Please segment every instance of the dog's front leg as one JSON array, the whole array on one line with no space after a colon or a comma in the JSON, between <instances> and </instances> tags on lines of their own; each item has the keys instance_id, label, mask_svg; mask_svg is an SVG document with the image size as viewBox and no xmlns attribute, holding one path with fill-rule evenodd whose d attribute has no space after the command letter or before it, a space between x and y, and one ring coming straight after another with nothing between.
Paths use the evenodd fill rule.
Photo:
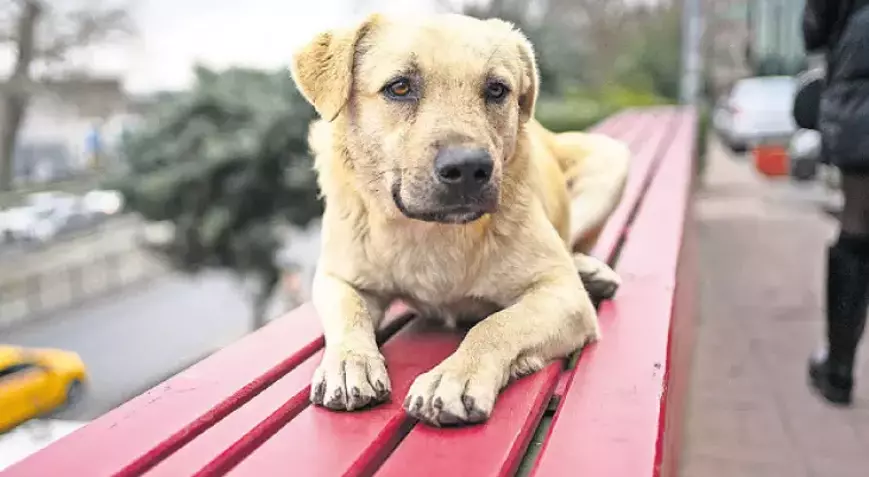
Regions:
<instances>
[{"instance_id":1,"label":"dog's front leg","mask_svg":"<svg viewBox=\"0 0 869 477\"><path fill-rule=\"evenodd\" d=\"M566 271L561 278L537 283L518 302L480 322L471 329L455 353L431 370L415 380L403 405L410 415L436 426L483 422L490 416L498 393L509 382L510 378L532 373L540 369L553 359L564 357L599 335L596 312L577 275Z\"/></svg>"},{"instance_id":2,"label":"dog's front leg","mask_svg":"<svg viewBox=\"0 0 869 477\"><path fill-rule=\"evenodd\" d=\"M348 283L327 273L318 271L313 281L312 301L322 321L326 343L322 362L315 372L311 388L311 402L335 410L350 411L384 401L389 397L391 387L384 359L377 346L375 331L385 312L386 300L358 290Z\"/></svg>"}]
</instances>

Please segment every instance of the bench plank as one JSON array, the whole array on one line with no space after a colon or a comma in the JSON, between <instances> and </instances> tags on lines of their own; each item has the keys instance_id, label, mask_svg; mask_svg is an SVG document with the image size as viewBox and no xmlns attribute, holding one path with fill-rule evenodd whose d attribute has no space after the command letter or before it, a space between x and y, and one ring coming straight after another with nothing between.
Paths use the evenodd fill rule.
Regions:
<instances>
[{"instance_id":1,"label":"bench plank","mask_svg":"<svg viewBox=\"0 0 869 477\"><path fill-rule=\"evenodd\" d=\"M600 313L604 340L585 349L558 409L533 474L537 476L657 476L662 458L661 447L669 367L668 350L676 273L690 188L696 117L692 109L681 113L675 135L661 156L663 160L632 225L630 235L642 238L626 241L616 268L624 280L616 300L602 304Z\"/></svg>"},{"instance_id":2,"label":"bench plank","mask_svg":"<svg viewBox=\"0 0 869 477\"><path fill-rule=\"evenodd\" d=\"M459 475L478 476L501 476L512 475L518 467L525 450L548 403L563 368L563 362L559 361L551 364L539 372L512 383L501 393L489 420L485 425L456 428L435 429L424 425L417 425L375 475L379 477L402 477L408 475L408 469L414 469L414 477Z\"/></svg>"},{"instance_id":3,"label":"bench plank","mask_svg":"<svg viewBox=\"0 0 869 477\"><path fill-rule=\"evenodd\" d=\"M272 385L251 399L238 409L205 431L191 442L169 456L149 472L147 476L219 475L240 461L302 410L308 406L311 378L322 357L322 349L285 375ZM390 309L379 331L379 336L388 338L409 321L408 310L402 303ZM295 318L320 321L314 312Z\"/></svg>"},{"instance_id":4,"label":"bench plank","mask_svg":"<svg viewBox=\"0 0 869 477\"><path fill-rule=\"evenodd\" d=\"M226 417L163 461L146 474L150 477L165 476L165 477L218 475L230 468L306 407L309 403L309 394L311 378L322 357L321 350L236 411Z\"/></svg>"},{"instance_id":5,"label":"bench plank","mask_svg":"<svg viewBox=\"0 0 869 477\"><path fill-rule=\"evenodd\" d=\"M234 476L285 475L290 464L296 475L312 476L363 475L370 474L382 461L413 424L413 419L406 415L402 407L404 397L414 379L450 355L457 347L462 337L458 332L446 332L439 328L435 331L419 320L415 321L386 342L382 349L389 370L393 393L391 401L363 412L342 413L309 406L229 473Z\"/></svg>"},{"instance_id":6,"label":"bench plank","mask_svg":"<svg viewBox=\"0 0 869 477\"><path fill-rule=\"evenodd\" d=\"M65 469L76 468L79 475L105 475L128 476L139 475L157 462L196 437L316 352L323 344L322 329L319 320L313 318L313 306L306 305L222 350L53 444L5 471L4 477L52 475L64 474ZM106 443L111 443L111 452L106 452Z\"/></svg>"},{"instance_id":7,"label":"bench plank","mask_svg":"<svg viewBox=\"0 0 869 477\"><path fill-rule=\"evenodd\" d=\"M476 426L463 429L433 429L427 426L415 426L375 475L400 477L407 474L407 469L415 469L414 475L425 476L458 475L503 476L511 475L515 472L552 395L564 364L560 361L550 365L542 371L511 384L500 395L490 420L483 426ZM664 112L659 116L648 114L623 114L615 127L608 124L594 131L610 135L627 142L641 162L648 154L644 154L643 149L647 136L641 133L657 121L671 117L673 112ZM624 208L633 209L635 203L641 196L634 193L619 205ZM617 235L611 234L610 248L615 251Z\"/></svg>"},{"instance_id":8,"label":"bench plank","mask_svg":"<svg viewBox=\"0 0 869 477\"><path fill-rule=\"evenodd\" d=\"M655 148L660 146L661 135L674 126L677 115L677 109L668 107L651 110L630 110L634 114L646 118L648 126L652 132L643 134L640 140L638 149L631 148L634 152L626 186L620 204L609 218L591 254L607 263L611 263L617 250L618 245L621 241L638 206L653 176L657 161L660 156ZM645 147L651 143L655 147Z\"/></svg>"}]
</instances>

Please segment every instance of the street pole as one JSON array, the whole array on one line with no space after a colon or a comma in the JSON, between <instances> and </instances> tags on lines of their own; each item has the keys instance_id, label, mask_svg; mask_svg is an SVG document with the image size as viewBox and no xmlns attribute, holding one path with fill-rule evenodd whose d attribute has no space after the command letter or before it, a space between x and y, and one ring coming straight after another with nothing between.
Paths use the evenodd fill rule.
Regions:
<instances>
[{"instance_id":1,"label":"street pole","mask_svg":"<svg viewBox=\"0 0 869 477\"><path fill-rule=\"evenodd\" d=\"M702 74L702 57L701 52L703 21L701 5L701 0L683 0L682 4L681 21L682 40L681 45L681 66L680 99L683 104L696 105L699 99Z\"/></svg>"}]
</instances>

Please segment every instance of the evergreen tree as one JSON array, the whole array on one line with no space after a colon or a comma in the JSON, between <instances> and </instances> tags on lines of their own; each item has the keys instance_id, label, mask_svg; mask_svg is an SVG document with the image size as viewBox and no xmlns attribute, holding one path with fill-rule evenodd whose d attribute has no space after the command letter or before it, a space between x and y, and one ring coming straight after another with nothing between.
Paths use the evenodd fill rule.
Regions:
<instances>
[{"instance_id":1,"label":"evergreen tree","mask_svg":"<svg viewBox=\"0 0 869 477\"><path fill-rule=\"evenodd\" d=\"M284 240L281 232L287 225L304 226L323 213L307 142L307 130L316 114L296 89L287 71L269 72L236 68L217 73L199 66L194 87L188 92L164 95L140 127L129 136L123 148L128 170L113 184L124 195L127 207L150 221L167 221L173 223L174 237L157 251L177 269L193 273L207 267L228 269L241 276L255 278L259 284L254 301L254 318L256 328L264 323L265 304L281 278L274 256Z\"/></svg>"}]
</instances>

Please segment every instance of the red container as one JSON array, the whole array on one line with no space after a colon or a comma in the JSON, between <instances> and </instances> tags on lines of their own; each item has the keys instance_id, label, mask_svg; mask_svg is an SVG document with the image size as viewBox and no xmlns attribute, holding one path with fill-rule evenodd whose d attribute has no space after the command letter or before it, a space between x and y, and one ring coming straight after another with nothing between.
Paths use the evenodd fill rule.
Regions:
<instances>
[{"instance_id":1,"label":"red container","mask_svg":"<svg viewBox=\"0 0 869 477\"><path fill-rule=\"evenodd\" d=\"M780 177L789 175L789 160L786 148L780 145L758 145L752 151L755 167L758 171L768 177Z\"/></svg>"}]
</instances>

